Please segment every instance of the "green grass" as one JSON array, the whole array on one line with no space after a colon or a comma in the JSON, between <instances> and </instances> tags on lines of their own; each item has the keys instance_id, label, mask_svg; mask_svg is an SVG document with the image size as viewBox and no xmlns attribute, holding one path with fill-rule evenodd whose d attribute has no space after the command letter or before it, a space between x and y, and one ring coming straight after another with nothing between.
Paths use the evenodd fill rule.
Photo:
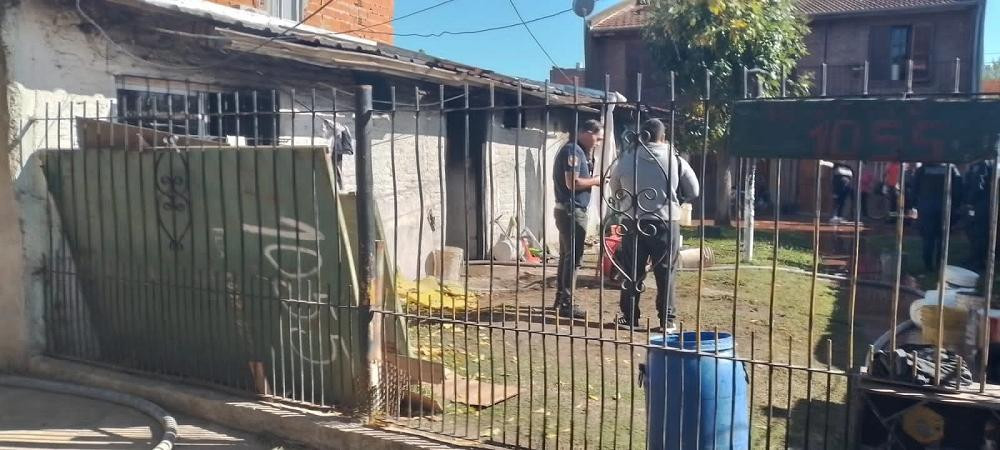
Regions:
<instances>
[{"instance_id":1,"label":"green grass","mask_svg":"<svg viewBox=\"0 0 1000 450\"><path fill-rule=\"evenodd\" d=\"M938 272L928 272L922 260L923 248L923 241L919 236L909 235L904 235L902 242L903 246L902 272L915 278L919 287L923 289L936 289L938 281ZM970 248L968 241L962 232L954 232L950 241L949 246L948 265L962 265L969 258ZM869 239L865 241L865 245L870 247L871 251L893 255L897 255L898 245L895 234L878 239Z\"/></svg>"},{"instance_id":2,"label":"green grass","mask_svg":"<svg viewBox=\"0 0 1000 450\"><path fill-rule=\"evenodd\" d=\"M645 361L645 349L631 346L626 332L575 328L575 338L538 335L541 325L532 322L532 333L521 331L503 331L461 326L443 327L433 321L410 326L410 336L424 352L420 356L438 361L464 377L521 387L518 397L481 410L449 402L443 415L422 422L424 428L450 434L534 448L568 448L572 438L574 448L606 448L645 447L645 399L643 390L636 386L637 364ZM846 342L848 319L843 292L837 284L798 274L756 269L741 269L737 286L734 271L706 271L699 292L697 272L680 273L678 283L678 316L688 331L698 325L704 330L734 331L739 355L761 361L812 367L841 369L849 367ZM770 431L770 447L782 447L787 437L791 447L820 446L826 439L834 449L844 440L847 383L844 375L809 374L803 369L770 368L760 363L753 367L752 437L755 448L766 448ZM778 256L778 265L809 270L812 266L812 237L809 233L782 233ZM720 236L705 240L715 252L718 264L734 264L738 255L734 229L723 229ZM770 265L772 234L758 230L755 265ZM536 304L539 291L525 290L520 293L522 304ZM585 331L590 337L602 332L611 342L600 343L580 338ZM854 348L862 348L867 337L859 333ZM698 231L684 230L689 246ZM651 305L651 293L644 296L643 305ZM642 343L646 335L636 335L634 342ZM554 325L545 325L546 332L555 332ZM559 327L559 333L570 333L567 327ZM593 289L580 295L594 297Z\"/></svg>"},{"instance_id":3,"label":"green grass","mask_svg":"<svg viewBox=\"0 0 1000 450\"><path fill-rule=\"evenodd\" d=\"M779 239L777 256L778 266L808 270L813 267L812 240L811 234L799 232L779 232ZM735 264L741 253L737 243L738 230L731 227L720 227L713 230L714 236L705 238L706 246L712 249L716 258L716 264ZM774 230L765 230L758 227L755 231L753 265L771 265L774 259ZM691 247L697 247L700 237L700 232L698 228L682 228L682 234L685 245ZM745 245L741 240L740 245Z\"/></svg>"}]
</instances>

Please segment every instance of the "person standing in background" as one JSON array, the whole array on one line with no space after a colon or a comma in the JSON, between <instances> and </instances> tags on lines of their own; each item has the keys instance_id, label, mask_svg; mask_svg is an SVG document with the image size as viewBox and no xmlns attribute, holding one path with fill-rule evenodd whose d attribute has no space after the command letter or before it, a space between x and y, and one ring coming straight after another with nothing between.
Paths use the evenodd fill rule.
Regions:
<instances>
[{"instance_id":1,"label":"person standing in background","mask_svg":"<svg viewBox=\"0 0 1000 450\"><path fill-rule=\"evenodd\" d=\"M840 224L845 222L843 215L848 199L856 200L852 189L853 171L850 167L842 163L837 162L821 161L820 165L832 168L832 176L833 212L832 216L829 222L832 224Z\"/></svg>"},{"instance_id":2,"label":"person standing in background","mask_svg":"<svg viewBox=\"0 0 1000 450\"><path fill-rule=\"evenodd\" d=\"M891 211L897 214L904 214L901 208L900 201L900 184L902 172L902 163L896 162L891 162L886 166L883 183L884 194L887 195L891 202ZM886 222L893 222L894 218L890 216L886 218Z\"/></svg>"},{"instance_id":3,"label":"person standing in background","mask_svg":"<svg viewBox=\"0 0 1000 450\"><path fill-rule=\"evenodd\" d=\"M939 267L943 241L943 226L945 203L944 196L946 188L946 178L951 171L952 179L952 211L957 210L959 206L963 187L961 175L953 164L931 163L922 166L916 170L913 182L913 192L916 197L915 201L918 214L918 221L923 247L922 254L925 267L930 272L936 271Z\"/></svg>"},{"instance_id":4,"label":"person standing in background","mask_svg":"<svg viewBox=\"0 0 1000 450\"><path fill-rule=\"evenodd\" d=\"M991 186L993 179L994 165L990 160L978 162L970 166L963 179L965 190L963 198L969 222L966 226L966 234L970 244L970 254L967 263L970 269L978 271L985 268L989 250L988 239L990 209L989 199Z\"/></svg>"},{"instance_id":5,"label":"person standing in background","mask_svg":"<svg viewBox=\"0 0 1000 450\"><path fill-rule=\"evenodd\" d=\"M861 210L860 211L862 217L866 219L870 218L868 214L869 198L870 198L875 186L875 175L874 170L866 170L862 169L860 184L861 193L860 206Z\"/></svg>"}]
</instances>

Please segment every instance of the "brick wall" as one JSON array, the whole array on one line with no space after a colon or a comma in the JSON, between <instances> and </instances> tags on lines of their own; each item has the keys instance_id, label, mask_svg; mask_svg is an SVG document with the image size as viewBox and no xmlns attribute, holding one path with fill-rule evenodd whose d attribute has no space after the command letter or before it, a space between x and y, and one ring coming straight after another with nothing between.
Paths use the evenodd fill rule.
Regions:
<instances>
[{"instance_id":1,"label":"brick wall","mask_svg":"<svg viewBox=\"0 0 1000 450\"><path fill-rule=\"evenodd\" d=\"M391 23L382 23L392 20L394 8L394 0L332 0L323 10L308 20L306 24L337 32L350 31L352 35L391 44L393 40L392 32L393 28ZM245 9L257 9L263 11L268 11L269 0L208 0L222 5ZM308 16L329 0L304 0L306 4L303 17ZM381 24L377 26L371 26L375 24ZM363 29L363 31L353 31Z\"/></svg>"},{"instance_id":2,"label":"brick wall","mask_svg":"<svg viewBox=\"0 0 1000 450\"><path fill-rule=\"evenodd\" d=\"M828 94L839 95L861 92L864 83L863 70L865 60L871 58L869 39L872 35L874 27L883 27L899 25L923 26L931 28L931 38L929 75L926 80L914 80L915 92L952 92L955 82L955 58L959 58L962 65L959 71L961 91L968 92L971 85L972 38L974 31L975 15L973 10L960 11L863 17L813 21L810 25L813 32L807 39L809 54L799 62L799 70L811 70L819 81L819 69L824 60L828 65ZM874 93L900 93L905 87L905 81L894 81L878 80L872 75L868 89ZM887 48L888 42L882 44Z\"/></svg>"},{"instance_id":3,"label":"brick wall","mask_svg":"<svg viewBox=\"0 0 1000 450\"><path fill-rule=\"evenodd\" d=\"M862 92L863 87L863 69L865 60L869 58L869 35L872 27L900 25L930 26L932 39L930 51L929 77L925 80L916 80L913 87L916 92L952 92L955 82L955 59L960 58L960 90L968 92L971 86L972 37L974 32L975 16L973 8L963 10L912 14L891 14L814 20L810 23L811 33L805 38L809 54L799 62L799 72L812 72L818 90L822 63L827 62L828 95L837 95ZM667 100L669 89L668 79L660 71L635 30L624 30L611 33L597 33L588 35L586 46L586 78L588 87L602 90L606 74L610 75L611 90L621 92L634 101L635 68L643 73L643 101L657 103ZM873 93L899 93L905 88L903 81L880 81L871 77L868 90ZM629 64L630 56L637 59L637 63Z\"/></svg>"}]
</instances>

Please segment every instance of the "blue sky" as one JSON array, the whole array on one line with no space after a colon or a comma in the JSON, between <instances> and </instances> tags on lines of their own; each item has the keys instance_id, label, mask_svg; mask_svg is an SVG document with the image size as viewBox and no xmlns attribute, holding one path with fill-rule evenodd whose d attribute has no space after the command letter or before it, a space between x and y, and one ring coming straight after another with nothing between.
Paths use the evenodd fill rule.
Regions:
<instances>
[{"instance_id":1,"label":"blue sky","mask_svg":"<svg viewBox=\"0 0 1000 450\"><path fill-rule=\"evenodd\" d=\"M395 45L414 50L422 49L433 55L507 74L539 80L547 79L551 64L522 26L509 29L469 35L434 37L396 37ZM474 30L517 23L518 19L508 0L455 0L448 4L394 23L396 33L430 33L444 31ZM583 64L583 19L569 12L559 16L529 24L538 39L559 66L571 67L578 63ZM988 2L985 35L985 61L1000 59L1000 0L992 0ZM513 0L526 20L548 15L570 7L572 0ZM397 17L435 4L442 0L395 0ZM614 4L617 0L600 0L597 9L601 10Z\"/></svg>"},{"instance_id":2,"label":"blue sky","mask_svg":"<svg viewBox=\"0 0 1000 450\"><path fill-rule=\"evenodd\" d=\"M996 59L1000 59L1000 0L993 0L987 2L987 11L985 25L984 47L985 57L985 61L991 61Z\"/></svg>"}]
</instances>

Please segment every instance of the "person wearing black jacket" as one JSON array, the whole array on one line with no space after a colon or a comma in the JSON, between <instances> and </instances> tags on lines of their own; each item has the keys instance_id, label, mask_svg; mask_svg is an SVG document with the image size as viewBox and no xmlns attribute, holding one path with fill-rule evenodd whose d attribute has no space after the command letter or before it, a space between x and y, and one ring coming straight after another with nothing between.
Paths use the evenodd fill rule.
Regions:
<instances>
[{"instance_id":1,"label":"person wearing black jacket","mask_svg":"<svg viewBox=\"0 0 1000 450\"><path fill-rule=\"evenodd\" d=\"M969 167L963 181L965 188L964 201L969 212L970 220L966 228L967 237L970 244L970 256L967 264L974 270L982 270L985 266L988 254L988 237L990 208L989 202L990 188L993 178L993 163L989 161L980 161Z\"/></svg>"},{"instance_id":2,"label":"person wearing black jacket","mask_svg":"<svg viewBox=\"0 0 1000 450\"><path fill-rule=\"evenodd\" d=\"M953 164L931 163L923 165L917 169L914 178L913 187L918 215L918 226L920 231L923 247L922 255L925 268L932 272L938 269L943 240L944 193L946 186L946 177L950 171L952 178L952 210L957 210L961 202L963 187L961 174Z\"/></svg>"}]
</instances>

